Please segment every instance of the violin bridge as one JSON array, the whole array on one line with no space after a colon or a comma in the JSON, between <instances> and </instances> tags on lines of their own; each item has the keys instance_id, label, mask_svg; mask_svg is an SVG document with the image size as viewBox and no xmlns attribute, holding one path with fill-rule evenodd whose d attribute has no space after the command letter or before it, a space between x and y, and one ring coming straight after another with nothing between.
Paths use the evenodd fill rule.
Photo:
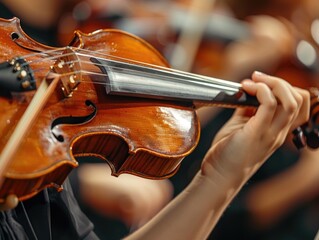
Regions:
<instances>
[{"instance_id":1,"label":"violin bridge","mask_svg":"<svg viewBox=\"0 0 319 240\"><path fill-rule=\"evenodd\" d=\"M81 69L80 62L77 55L76 54L70 47L67 47L63 53L62 53L60 59L59 57L53 66L52 65L52 70L56 73L60 75L61 81L61 89L65 97L72 97L73 93L76 89L81 79Z\"/></svg>"}]
</instances>

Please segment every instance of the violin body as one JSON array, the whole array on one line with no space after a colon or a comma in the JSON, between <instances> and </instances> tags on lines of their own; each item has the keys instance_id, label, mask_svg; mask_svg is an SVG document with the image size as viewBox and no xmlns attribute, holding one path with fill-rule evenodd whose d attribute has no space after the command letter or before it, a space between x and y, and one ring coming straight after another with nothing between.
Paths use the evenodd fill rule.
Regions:
<instances>
[{"instance_id":1,"label":"violin body","mask_svg":"<svg viewBox=\"0 0 319 240\"><path fill-rule=\"evenodd\" d=\"M166 178L174 174L183 158L191 152L198 143L200 126L193 105L186 103L156 99L151 100L142 98L107 95L104 86L96 83L87 75L83 75L81 81L77 86L71 96L66 97L62 92L63 86L58 84L19 146L5 171L3 184L0 190L1 201L9 194L16 194L21 201L31 197L46 187L55 187L61 190L61 185L72 169L78 166L77 157L86 156L97 157L105 161L110 165L113 175L117 176L122 173L130 173L151 179ZM59 49L44 45L34 41L22 31L18 18L8 20L0 19L0 62L4 62L19 56L27 61L32 69L37 86L48 79L48 75L57 64L58 57L65 52L64 48ZM141 39L121 31L113 30L100 30L90 34L86 34L76 31L70 46L77 48L151 64L168 67L167 62L154 48ZM0 107L1 111L0 122L1 137L0 142L0 153L4 149L21 117L24 113L36 91L10 92L0 89ZM97 66L84 64L80 69L89 70Z\"/></svg>"}]
</instances>

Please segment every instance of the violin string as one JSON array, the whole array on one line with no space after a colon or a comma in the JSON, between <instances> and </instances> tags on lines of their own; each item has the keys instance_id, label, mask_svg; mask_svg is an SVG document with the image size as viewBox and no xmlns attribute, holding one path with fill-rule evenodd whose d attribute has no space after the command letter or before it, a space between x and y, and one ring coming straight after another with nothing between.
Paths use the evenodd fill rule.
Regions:
<instances>
[{"instance_id":1,"label":"violin string","mask_svg":"<svg viewBox=\"0 0 319 240\"><path fill-rule=\"evenodd\" d=\"M130 63L121 62L110 59L107 59L108 62L121 64L126 67L108 66L113 69L126 70L126 74L129 72L133 74L136 73L140 73L141 71L133 69L127 67L133 66L137 66L142 70L148 70L143 72L143 76L148 77L152 77L152 78L156 77L163 76L163 74L172 74L170 75L165 75L165 79L170 79L176 82L185 82L205 86L203 85L214 87L219 87L220 89L222 85L224 89L228 88L232 88L232 90L238 90L241 86L239 83L229 82L219 79L203 76L204 75L191 74L177 70L173 70L169 68L162 67L160 70L152 68L139 65L135 65ZM88 75L97 75L107 77L107 74L100 73L94 72L82 71L82 73L86 73ZM80 63L92 64L92 62L90 61L79 60ZM99 67L103 67L105 65L97 63L93 64ZM65 62L62 64L67 64L74 63L74 61L70 62ZM92 55L81 55L89 58ZM157 71L151 73L147 73L147 71ZM154 68L161 67L155 65L150 65L156 67ZM105 58L99 58L102 60L106 60ZM71 71L68 75L72 75ZM100 84L102 82L94 82ZM93 82L95 81L90 81Z\"/></svg>"},{"instance_id":2,"label":"violin string","mask_svg":"<svg viewBox=\"0 0 319 240\"><path fill-rule=\"evenodd\" d=\"M58 58L70 56L74 54L75 53L67 53L62 55L46 57L45 59L40 59L36 61L29 61L26 63L21 65L24 66L30 63L35 63L49 60L53 60ZM87 63L92 64L92 62L88 61L74 61L72 62L64 62L63 65L65 65L78 62ZM39 69L39 68L33 71L35 72L44 70L44 68ZM103 64L95 64L93 65L99 66L103 67ZM28 56L28 57L37 55L35 54L26 55ZM151 66L158 68L159 68L159 66L153 65ZM127 59L123 58L121 58L117 57L117 58L122 59L128 60ZM112 60L108 59L106 60L112 62L113 62ZM124 64L128 64L128 66L131 64L127 63L121 63ZM86 55L86 57L91 57L90 55ZM98 59L105 60L107 59L101 58ZM110 55L108 56L112 56L113 59L115 56ZM174 72L172 71L166 71L169 72ZM152 75L154 76L155 75L156 77L156 74ZM50 53L52 52L50 51L49 51ZM69 74L72 75L72 73ZM183 73L184 75L186 74L184 73ZM142 63L145 64L147 63ZM113 68L115 68L114 66ZM123 69L125 69L124 67ZM149 69L148 67L147 69ZM175 72L177 72L176 70Z\"/></svg>"},{"instance_id":3,"label":"violin string","mask_svg":"<svg viewBox=\"0 0 319 240\"><path fill-rule=\"evenodd\" d=\"M43 57L45 58L40 58L36 60L29 60L25 62L25 63L21 65L22 67L30 64L33 63L33 64L36 63L46 62L48 60L55 60L62 57L66 57L71 55L75 53L65 53L61 54L61 50L60 49L58 50L50 50L44 51L40 53L34 53L26 55L20 56L20 58L27 59L27 58L36 57L40 55L50 55L48 56ZM57 55L52 55L52 54L56 54Z\"/></svg>"},{"instance_id":4,"label":"violin string","mask_svg":"<svg viewBox=\"0 0 319 240\"><path fill-rule=\"evenodd\" d=\"M128 64L128 66L134 63L137 63L139 67L143 68L143 65L146 65L145 69L160 70L162 72L169 73L173 73L177 75L180 74L180 76L187 77L194 77L194 80L198 80L201 79L202 81L207 79L210 82L217 79L213 78L186 72L161 66L156 65L142 62L116 56L101 52L98 52L98 55L100 55L113 58L119 60L129 61L132 62L132 63L126 63L122 62L123 65ZM34 63L49 60L53 60L58 58L70 56L74 54L75 53L72 52L68 53L60 54L53 56L47 57L44 59L40 59L36 61L28 61L28 63ZM48 50L48 51L26 55L23 57L30 57L35 56L40 54L59 53L62 51L60 50ZM92 53L92 52L96 55L97 51L92 51L85 49L79 49L75 48L81 52L85 52ZM240 84L232 82L225 82L225 84L232 84L233 86L240 87ZM107 58L96 57L99 59L103 60L112 61L111 59ZM95 55L88 55L77 53L77 55L82 55L86 57L91 57ZM69 64L73 62L67 62L69 63L63 63L65 64ZM66 48L72 49L72 47L68 47ZM91 62L85 62L91 64L93 63ZM102 67L102 64L98 65ZM222 79L218 79L219 82ZM234 85L234 84L238 84L239 85Z\"/></svg>"},{"instance_id":5,"label":"violin string","mask_svg":"<svg viewBox=\"0 0 319 240\"><path fill-rule=\"evenodd\" d=\"M92 50L74 48L75 50L74 52L73 47L67 47L63 49L69 48L70 52L65 53L61 54L62 49L57 49L49 50L39 53L34 53L23 56L24 58L28 58L33 57L39 55L53 55L48 57L39 59L34 61L28 61L24 64L35 63L49 60L53 60L69 56L76 54L77 56L89 58L95 57L95 58L103 61L114 62L120 64L125 67L120 67L112 66L113 69L124 69L131 72L138 71L133 69L129 69L126 67L133 66L138 66L138 68L150 71L150 70L155 72L151 74L142 73L145 76L154 77L163 76L163 74L169 74L172 76L181 77L185 78L176 78L165 75L165 78L174 80L187 82L192 81L193 83L205 85L214 83L219 85L224 84L224 86L233 87L237 89L241 87L241 84L234 82L224 80L186 72L152 64L138 61L108 54L104 52L90 51ZM84 73L93 75L100 75L106 77L107 74L93 72L81 71ZM78 60L79 63L85 63L92 64L91 61ZM104 67L104 64L94 63L94 65L100 67ZM64 62L61 64L68 64L75 63L78 61L74 61L70 62ZM107 83L94 82L92 83L101 84L105 84ZM69 75L75 74L75 72L70 72ZM35 72L38 71L45 69L36 69Z\"/></svg>"},{"instance_id":6,"label":"violin string","mask_svg":"<svg viewBox=\"0 0 319 240\"><path fill-rule=\"evenodd\" d=\"M182 76L191 78L192 77L196 80L197 80L201 79L202 81L206 80L210 83L215 80L217 84L218 83L222 82L226 85L230 85L234 87L239 88L241 87L241 84L236 82L223 80L224 79L219 79L202 75L186 72L179 70L166 67L148 63L138 61L117 56L115 56L105 53L101 53L99 54L106 57L110 57L117 60L124 60L120 63L125 64L134 64L139 67L142 68L144 67L145 70L155 69L164 73L171 73ZM97 57L97 59L103 60L112 61L111 59L107 58L103 58ZM79 53L76 54L88 57L92 57L92 56ZM84 52L89 51L86 49L79 49L80 52Z\"/></svg>"},{"instance_id":7,"label":"violin string","mask_svg":"<svg viewBox=\"0 0 319 240\"><path fill-rule=\"evenodd\" d=\"M27 54L26 55L20 56L18 57L25 59L33 57L35 57L43 55L48 55L54 53L60 53L61 51L61 49L52 49L44 51L40 52ZM51 57L46 57L48 58L41 58L37 61L30 61L30 60L23 64L25 65L36 62L43 61L44 61L48 59L55 59ZM63 55L57 55L53 57L59 58L58 57Z\"/></svg>"},{"instance_id":8,"label":"violin string","mask_svg":"<svg viewBox=\"0 0 319 240\"><path fill-rule=\"evenodd\" d=\"M221 85L219 82L212 82L207 80L205 76L198 75L203 78L202 79L194 78L186 80L185 79L177 78L174 76L169 76L165 75L165 80L171 80L176 82L185 83L185 82L194 84L198 86L214 88L215 89L219 88L225 90L238 90L238 86L237 88L230 88L229 86L225 86ZM101 76L102 77L107 78L108 74L105 74L100 72L96 72L81 70L77 71L76 71L60 74L61 77L65 77L77 74ZM112 84L106 82L106 80L100 81L96 81L92 80L88 81L82 79L78 81L81 83L85 83L87 82L96 84L100 84L106 86L112 86ZM112 69L118 69L120 70L125 69L127 73L131 73L132 75L138 73L140 73L140 71L134 69L130 69L121 67L113 66L108 66ZM143 72L143 77L148 77L153 78L155 77L162 76L164 75L155 74L151 73ZM138 85L137 81L133 83L127 83L126 87L132 86L136 86ZM92 64L92 62L88 61L79 61L82 62ZM65 62L64 64L75 63L73 62ZM102 64L96 64L94 65L105 66ZM145 85L145 82L139 84ZM186 75L185 77L190 77ZM201 81L201 80L205 80L206 81Z\"/></svg>"}]
</instances>

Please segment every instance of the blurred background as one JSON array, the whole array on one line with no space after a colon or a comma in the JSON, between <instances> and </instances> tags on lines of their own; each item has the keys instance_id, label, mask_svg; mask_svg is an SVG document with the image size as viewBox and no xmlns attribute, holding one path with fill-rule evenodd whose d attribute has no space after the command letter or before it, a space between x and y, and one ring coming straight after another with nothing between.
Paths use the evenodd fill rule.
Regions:
<instances>
[{"instance_id":1,"label":"blurred background","mask_svg":"<svg viewBox=\"0 0 319 240\"><path fill-rule=\"evenodd\" d=\"M260 71L286 79L293 85L306 89L319 86L319 0L159 0L155 1L149 0L46 0L29 0L27 5L25 0L5 0L1 2L0 18L20 17L23 30L34 39L42 43L53 46L66 46L72 41L75 29L85 33L90 33L100 29L116 28L136 35L153 45L168 61L172 68L185 71L238 82L250 76L254 70ZM319 151L305 149L298 151L291 143L291 138L287 141L256 174L246 185L229 207L209 238L218 240L235 239L290 239L313 239L319 226ZM124 175L117 178L111 177L108 166L95 159L81 159L81 167L73 172L70 177L82 209L95 224L95 230L101 239L120 239L145 223L186 186L200 167L201 161L215 134L230 116L233 110L210 107L198 110L202 128L201 140L195 151L183 161L179 172L169 180L153 181Z\"/></svg>"}]
</instances>

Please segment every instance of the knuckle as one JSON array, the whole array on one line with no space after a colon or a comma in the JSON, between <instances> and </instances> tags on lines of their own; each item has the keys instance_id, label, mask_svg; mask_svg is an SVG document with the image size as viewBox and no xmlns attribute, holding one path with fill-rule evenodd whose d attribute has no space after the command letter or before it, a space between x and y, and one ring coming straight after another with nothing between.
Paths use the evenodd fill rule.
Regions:
<instances>
[{"instance_id":1,"label":"knuckle","mask_svg":"<svg viewBox=\"0 0 319 240\"><path fill-rule=\"evenodd\" d=\"M269 98L268 102L266 104L267 108L270 110L277 108L278 104L278 103L274 97L270 98Z\"/></svg>"},{"instance_id":2,"label":"knuckle","mask_svg":"<svg viewBox=\"0 0 319 240\"><path fill-rule=\"evenodd\" d=\"M296 97L296 101L298 106L301 106L302 105L304 101L302 95L300 94L299 93Z\"/></svg>"},{"instance_id":3,"label":"knuckle","mask_svg":"<svg viewBox=\"0 0 319 240\"><path fill-rule=\"evenodd\" d=\"M299 108L297 101L293 101L289 102L285 108L285 110L289 113L287 114L292 114L296 112Z\"/></svg>"}]
</instances>

